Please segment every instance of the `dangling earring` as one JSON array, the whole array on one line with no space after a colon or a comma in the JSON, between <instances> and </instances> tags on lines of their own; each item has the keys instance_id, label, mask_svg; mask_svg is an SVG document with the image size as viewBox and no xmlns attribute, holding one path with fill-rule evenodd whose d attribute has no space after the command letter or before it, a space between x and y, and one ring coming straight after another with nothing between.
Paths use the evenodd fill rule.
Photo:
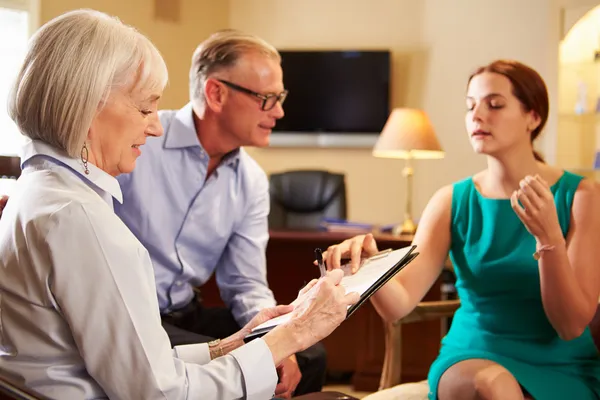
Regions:
<instances>
[{"instance_id":1,"label":"dangling earring","mask_svg":"<svg viewBox=\"0 0 600 400\"><path fill-rule=\"evenodd\" d=\"M89 172L88 165L88 157L89 155L87 146L85 141L81 151L81 160L83 164L85 174L88 175L90 171Z\"/></svg>"}]
</instances>

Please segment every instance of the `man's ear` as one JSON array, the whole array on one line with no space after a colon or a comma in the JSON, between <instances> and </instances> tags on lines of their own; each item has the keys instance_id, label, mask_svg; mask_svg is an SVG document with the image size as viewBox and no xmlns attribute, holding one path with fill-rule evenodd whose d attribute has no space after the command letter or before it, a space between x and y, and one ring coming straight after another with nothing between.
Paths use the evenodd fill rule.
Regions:
<instances>
[{"instance_id":1,"label":"man's ear","mask_svg":"<svg viewBox=\"0 0 600 400\"><path fill-rule=\"evenodd\" d=\"M227 91L224 89L224 85L220 84L217 80L210 78L206 80L204 90L204 94L206 102L206 106L215 112L220 112L222 109L226 99L227 95Z\"/></svg>"}]
</instances>

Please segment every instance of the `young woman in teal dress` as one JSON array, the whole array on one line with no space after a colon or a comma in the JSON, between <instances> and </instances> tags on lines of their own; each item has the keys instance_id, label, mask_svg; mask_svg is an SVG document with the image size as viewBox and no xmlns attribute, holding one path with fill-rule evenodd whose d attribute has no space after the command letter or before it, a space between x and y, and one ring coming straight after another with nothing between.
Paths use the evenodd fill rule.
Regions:
<instances>
[{"instance_id":1,"label":"young woman in teal dress","mask_svg":"<svg viewBox=\"0 0 600 400\"><path fill-rule=\"evenodd\" d=\"M466 126L469 140L476 153L487 156L487 168L473 176L438 190L425 208L413 241L421 255L371 298L382 318L391 321L404 317L414 309L436 280L449 252L456 274L456 285L461 302L428 377L431 399L600 399L600 359L588 327L596 311L600 292L600 243L596 238L600 230L600 192L594 182L544 163L533 150L533 141L538 137L548 117L549 104L546 86L537 72L519 62L499 60L478 69L469 79L466 100ZM339 267L341 257L349 255L357 268L361 256L377 253L376 242L370 234L355 237L331 248L324 254L329 269Z\"/></svg>"}]
</instances>

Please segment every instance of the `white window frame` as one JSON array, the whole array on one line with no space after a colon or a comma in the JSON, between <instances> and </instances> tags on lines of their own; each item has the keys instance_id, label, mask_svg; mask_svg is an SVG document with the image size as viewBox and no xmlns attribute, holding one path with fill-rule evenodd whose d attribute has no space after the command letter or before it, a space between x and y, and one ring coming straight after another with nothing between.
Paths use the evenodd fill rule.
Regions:
<instances>
[{"instance_id":1,"label":"white window frame","mask_svg":"<svg viewBox=\"0 0 600 400\"><path fill-rule=\"evenodd\" d=\"M27 11L29 14L29 26L30 30L29 35L31 36L40 26L40 0L0 0L0 8L14 9L18 10Z\"/></svg>"},{"instance_id":2,"label":"white window frame","mask_svg":"<svg viewBox=\"0 0 600 400\"><path fill-rule=\"evenodd\" d=\"M0 0L0 7L5 9L23 11L28 13L28 36L31 37L34 32L40 27L40 0ZM13 154L14 149L10 150L0 151L0 155L5 156L16 156L19 154ZM1 111L5 113L6 109Z\"/></svg>"}]
</instances>

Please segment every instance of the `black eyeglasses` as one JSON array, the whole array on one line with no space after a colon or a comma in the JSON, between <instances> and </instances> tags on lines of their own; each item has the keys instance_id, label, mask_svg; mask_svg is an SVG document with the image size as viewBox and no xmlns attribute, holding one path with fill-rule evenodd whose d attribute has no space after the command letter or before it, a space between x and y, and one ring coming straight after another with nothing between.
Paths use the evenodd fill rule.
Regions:
<instances>
[{"instance_id":1,"label":"black eyeglasses","mask_svg":"<svg viewBox=\"0 0 600 400\"><path fill-rule=\"evenodd\" d=\"M254 96L262 101L261 110L268 111L274 108L278 101L282 106L289 91L285 90L278 94L273 93L265 95L251 90L222 79L216 79L220 82L233 89L246 94Z\"/></svg>"}]
</instances>

